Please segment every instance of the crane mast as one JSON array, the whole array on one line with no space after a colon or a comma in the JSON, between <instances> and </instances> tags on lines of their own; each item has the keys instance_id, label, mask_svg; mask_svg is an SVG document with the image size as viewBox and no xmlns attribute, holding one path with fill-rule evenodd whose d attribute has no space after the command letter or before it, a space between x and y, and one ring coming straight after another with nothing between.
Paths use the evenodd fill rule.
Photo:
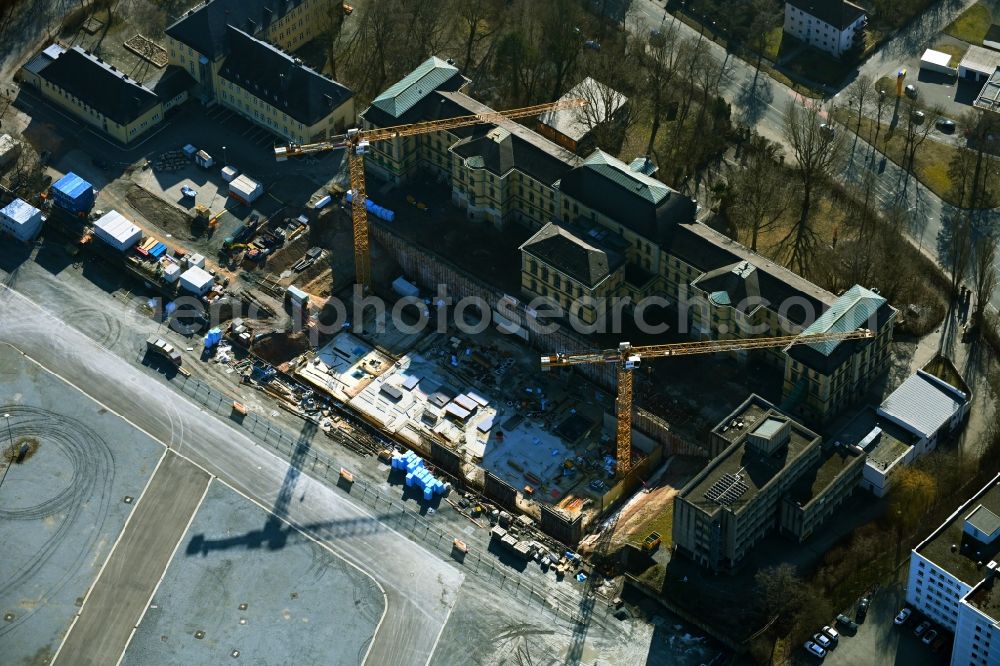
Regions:
<instances>
[{"instance_id":1,"label":"crane mast","mask_svg":"<svg viewBox=\"0 0 1000 666\"><path fill-rule=\"evenodd\" d=\"M427 121L384 128L352 129L346 133L325 141L307 144L292 144L274 147L276 161L343 148L347 154L349 179L352 191L352 219L356 274L356 283L361 285L364 295L370 292L372 283L368 220L367 215L364 164L364 155L371 143L486 123L495 124L510 120L538 115L545 112L571 109L586 106L588 102L580 97L499 112L492 111L440 120Z\"/></svg>"},{"instance_id":2,"label":"crane mast","mask_svg":"<svg viewBox=\"0 0 1000 666\"><path fill-rule=\"evenodd\" d=\"M871 338L875 336L868 328L847 332L791 335L742 339L709 340L642 346L634 346L627 342L620 343L618 348L574 353L559 353L541 357L542 370L547 371L553 368L592 364L615 364L617 390L615 403L616 425L616 472L620 477L625 475L631 470L631 442L633 391L633 370L639 367L643 359L661 358L733 351L784 347L797 345Z\"/></svg>"}]
</instances>

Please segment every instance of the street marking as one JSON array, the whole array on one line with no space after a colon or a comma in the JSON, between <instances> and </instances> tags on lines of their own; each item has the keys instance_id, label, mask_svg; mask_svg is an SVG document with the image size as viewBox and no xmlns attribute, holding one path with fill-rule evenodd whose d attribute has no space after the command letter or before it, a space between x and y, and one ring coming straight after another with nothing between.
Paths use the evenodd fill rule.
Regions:
<instances>
[{"instance_id":1,"label":"street marking","mask_svg":"<svg viewBox=\"0 0 1000 666\"><path fill-rule=\"evenodd\" d=\"M145 495L168 452L169 446L162 453L138 498L133 502L130 512L105 560L89 588L79 608L76 613L70 626L53 656L51 664L55 662L81 615L91 595L124 535L134 515L139 504ZM12 345L8 346L20 352L24 357L38 365L45 371L50 372L49 370L23 352ZM77 390L86 395L82 390L74 386ZM108 408L99 402L97 403L103 407Z\"/></svg>"},{"instance_id":2,"label":"street marking","mask_svg":"<svg viewBox=\"0 0 1000 666\"><path fill-rule=\"evenodd\" d=\"M117 666L121 663L133 638L144 618L154 597L165 577L170 565L175 557L178 549L185 538L207 495L213 481L216 477L210 474L209 482L207 483L203 494L191 515L175 546L167 563L146 603L138 620L130 633L125 645L119 658L116 663Z\"/></svg>"}]
</instances>

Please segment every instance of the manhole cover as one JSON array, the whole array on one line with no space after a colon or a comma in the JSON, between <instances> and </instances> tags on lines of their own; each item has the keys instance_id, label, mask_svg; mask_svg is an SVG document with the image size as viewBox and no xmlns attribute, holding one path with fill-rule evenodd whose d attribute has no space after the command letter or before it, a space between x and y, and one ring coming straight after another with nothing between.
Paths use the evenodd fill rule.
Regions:
<instances>
[{"instance_id":1,"label":"manhole cover","mask_svg":"<svg viewBox=\"0 0 1000 666\"><path fill-rule=\"evenodd\" d=\"M297 592L292 592L290 595L291 599L297 599L299 595L298 594Z\"/></svg>"},{"instance_id":2,"label":"manhole cover","mask_svg":"<svg viewBox=\"0 0 1000 666\"><path fill-rule=\"evenodd\" d=\"M78 607L82 607L84 599L83 597L77 597L75 601L75 605Z\"/></svg>"},{"instance_id":3,"label":"manhole cover","mask_svg":"<svg viewBox=\"0 0 1000 666\"><path fill-rule=\"evenodd\" d=\"M125 496L123 499L124 503L129 504L131 504L134 500L135 499L131 496Z\"/></svg>"},{"instance_id":4,"label":"manhole cover","mask_svg":"<svg viewBox=\"0 0 1000 666\"><path fill-rule=\"evenodd\" d=\"M248 604L246 603L241 603L238 608L240 609L238 610L244 611L248 609Z\"/></svg>"},{"instance_id":5,"label":"manhole cover","mask_svg":"<svg viewBox=\"0 0 1000 666\"><path fill-rule=\"evenodd\" d=\"M194 633L194 637L199 640L204 638L205 634L205 632L201 630L199 630Z\"/></svg>"},{"instance_id":6,"label":"manhole cover","mask_svg":"<svg viewBox=\"0 0 1000 666\"><path fill-rule=\"evenodd\" d=\"M4 620L7 622L12 622L15 618L15 614L13 613L6 613L4 616Z\"/></svg>"},{"instance_id":7,"label":"manhole cover","mask_svg":"<svg viewBox=\"0 0 1000 666\"><path fill-rule=\"evenodd\" d=\"M239 650L233 650L231 653L231 657L236 658L238 658L240 654Z\"/></svg>"},{"instance_id":8,"label":"manhole cover","mask_svg":"<svg viewBox=\"0 0 1000 666\"><path fill-rule=\"evenodd\" d=\"M168 641L168 637L165 635L161 635L161 642L166 642Z\"/></svg>"}]
</instances>

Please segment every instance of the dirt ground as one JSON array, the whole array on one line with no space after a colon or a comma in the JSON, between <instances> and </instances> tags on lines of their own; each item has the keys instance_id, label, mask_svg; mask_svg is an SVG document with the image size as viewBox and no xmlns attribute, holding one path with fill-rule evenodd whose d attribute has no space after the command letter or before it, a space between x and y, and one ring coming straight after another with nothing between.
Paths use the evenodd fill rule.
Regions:
<instances>
[{"instance_id":1,"label":"dirt ground","mask_svg":"<svg viewBox=\"0 0 1000 666\"><path fill-rule=\"evenodd\" d=\"M160 229L177 238L188 240L194 240L191 228L191 218L181 211L138 185L133 184L128 187L126 198L129 204Z\"/></svg>"},{"instance_id":2,"label":"dirt ground","mask_svg":"<svg viewBox=\"0 0 1000 666\"><path fill-rule=\"evenodd\" d=\"M676 456L668 460L666 471L655 481L651 483L649 492L640 492L624 507L616 525L614 534L611 541L613 548L621 547L627 543L640 544L650 532L657 531L661 534L663 548L671 544L671 534L673 510L673 499L679 491L706 463L703 459Z\"/></svg>"}]
</instances>

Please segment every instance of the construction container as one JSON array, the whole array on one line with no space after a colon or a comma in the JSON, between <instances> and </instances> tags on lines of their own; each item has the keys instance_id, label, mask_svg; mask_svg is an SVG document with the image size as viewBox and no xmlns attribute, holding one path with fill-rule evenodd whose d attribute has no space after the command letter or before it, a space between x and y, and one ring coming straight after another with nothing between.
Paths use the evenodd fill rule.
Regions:
<instances>
[{"instance_id":1,"label":"construction container","mask_svg":"<svg viewBox=\"0 0 1000 666\"><path fill-rule=\"evenodd\" d=\"M93 208L95 201L95 193L92 185L74 173L69 172L50 187L50 196L54 205L75 214L83 214L88 212Z\"/></svg>"},{"instance_id":2,"label":"construction container","mask_svg":"<svg viewBox=\"0 0 1000 666\"><path fill-rule=\"evenodd\" d=\"M197 267L191 267L180 276L180 287L185 290L198 296L204 295L211 289L215 279L206 271Z\"/></svg>"},{"instance_id":3,"label":"construction container","mask_svg":"<svg viewBox=\"0 0 1000 666\"><path fill-rule=\"evenodd\" d=\"M162 277L165 282L170 283L174 283L179 279L180 273L180 269L179 265L173 262L166 262L162 264Z\"/></svg>"},{"instance_id":4,"label":"construction container","mask_svg":"<svg viewBox=\"0 0 1000 666\"><path fill-rule=\"evenodd\" d=\"M142 233L140 228L116 211L112 210L105 214L94 223L94 233L101 240L119 251L124 252L135 246L141 238Z\"/></svg>"},{"instance_id":5,"label":"construction container","mask_svg":"<svg viewBox=\"0 0 1000 666\"><path fill-rule=\"evenodd\" d=\"M188 259L188 266L204 269L206 265L206 260L204 256L200 254L196 253L191 255Z\"/></svg>"},{"instance_id":6,"label":"construction container","mask_svg":"<svg viewBox=\"0 0 1000 666\"><path fill-rule=\"evenodd\" d=\"M186 144L182 149L183 155L189 159L193 159L198 150L195 146L191 144Z\"/></svg>"},{"instance_id":7,"label":"construction container","mask_svg":"<svg viewBox=\"0 0 1000 666\"><path fill-rule=\"evenodd\" d=\"M14 200L5 207L0 210L0 230L23 242L28 242L34 240L40 232L45 218L40 210L19 198Z\"/></svg>"},{"instance_id":8,"label":"construction container","mask_svg":"<svg viewBox=\"0 0 1000 666\"><path fill-rule=\"evenodd\" d=\"M235 168L231 166L226 166L221 169L221 175L224 181L228 183L235 179L239 175L239 171Z\"/></svg>"},{"instance_id":9,"label":"construction container","mask_svg":"<svg viewBox=\"0 0 1000 666\"><path fill-rule=\"evenodd\" d=\"M214 164L214 160L205 150L199 150L194 156L195 163L199 166L206 169L211 168Z\"/></svg>"},{"instance_id":10,"label":"construction container","mask_svg":"<svg viewBox=\"0 0 1000 666\"><path fill-rule=\"evenodd\" d=\"M263 185L259 182L252 179L243 174L236 177L229 184L230 197L246 205L249 205L263 194L264 190Z\"/></svg>"}]
</instances>

